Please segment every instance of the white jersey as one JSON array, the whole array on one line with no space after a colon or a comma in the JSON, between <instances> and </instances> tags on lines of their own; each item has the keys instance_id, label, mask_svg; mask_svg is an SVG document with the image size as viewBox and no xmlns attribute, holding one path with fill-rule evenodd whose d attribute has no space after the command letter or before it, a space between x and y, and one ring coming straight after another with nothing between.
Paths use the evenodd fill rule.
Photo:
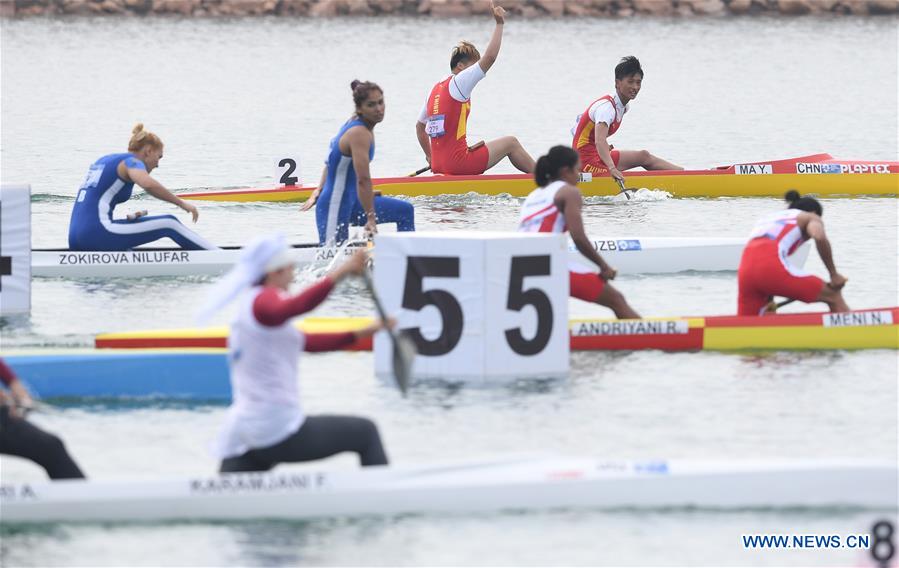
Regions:
<instances>
[{"instance_id":1,"label":"white jersey","mask_svg":"<svg viewBox=\"0 0 899 568\"><path fill-rule=\"evenodd\" d=\"M749 236L749 240L762 237L768 238L777 242L780 257L785 258L791 254L806 240L798 224L797 217L805 211L795 209L785 209L759 219Z\"/></svg>"},{"instance_id":2,"label":"white jersey","mask_svg":"<svg viewBox=\"0 0 899 568\"><path fill-rule=\"evenodd\" d=\"M556 207L554 199L558 191L566 185L564 181L558 180L543 187L539 187L530 193L523 204L519 224L519 232L541 232L562 233L567 232L567 225L564 214Z\"/></svg>"},{"instance_id":3,"label":"white jersey","mask_svg":"<svg viewBox=\"0 0 899 568\"><path fill-rule=\"evenodd\" d=\"M253 304L262 288L254 287L241 299L236 316L232 321L230 335L228 340L230 377L232 388L232 403L225 422L212 451L220 459L239 456L251 449L263 448L279 443L298 430L305 420L300 401L298 380L299 358L304 348L305 336L289 321L274 327L265 326L258 322L253 313Z\"/></svg>"},{"instance_id":4,"label":"white jersey","mask_svg":"<svg viewBox=\"0 0 899 568\"><path fill-rule=\"evenodd\" d=\"M519 222L519 232L537 232L564 233L568 232L567 221L563 212L561 212L555 204L555 197L558 191L567 184L563 180L558 180L544 187L540 187L531 192L525 200ZM581 273L595 273L595 269L576 261L569 261L568 265L570 272Z\"/></svg>"}]
</instances>

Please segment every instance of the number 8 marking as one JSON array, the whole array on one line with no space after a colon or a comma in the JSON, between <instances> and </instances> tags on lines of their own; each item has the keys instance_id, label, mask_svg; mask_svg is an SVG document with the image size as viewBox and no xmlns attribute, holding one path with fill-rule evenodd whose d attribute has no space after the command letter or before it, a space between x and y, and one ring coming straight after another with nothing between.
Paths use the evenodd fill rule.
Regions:
<instances>
[{"instance_id":1,"label":"number 8 marking","mask_svg":"<svg viewBox=\"0 0 899 568\"><path fill-rule=\"evenodd\" d=\"M895 546L893 542L894 528L892 524L888 521L879 521L872 526L873 540L871 547L871 555L877 561L880 566L884 567L888 566L889 562L893 557L895 553Z\"/></svg>"}]
</instances>

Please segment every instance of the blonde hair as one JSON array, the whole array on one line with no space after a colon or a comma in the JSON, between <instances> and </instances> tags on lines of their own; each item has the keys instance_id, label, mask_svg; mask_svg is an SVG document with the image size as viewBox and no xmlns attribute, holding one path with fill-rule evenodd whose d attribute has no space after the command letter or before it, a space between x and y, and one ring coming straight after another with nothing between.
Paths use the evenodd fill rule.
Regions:
<instances>
[{"instance_id":1,"label":"blonde hair","mask_svg":"<svg viewBox=\"0 0 899 568\"><path fill-rule=\"evenodd\" d=\"M148 146L155 148L161 149L163 146L161 139L156 135L144 129L143 123L137 123L132 130L132 136L127 147L129 152L140 152L144 147Z\"/></svg>"},{"instance_id":2,"label":"blonde hair","mask_svg":"<svg viewBox=\"0 0 899 568\"><path fill-rule=\"evenodd\" d=\"M476 47L470 42L462 40L453 49L451 54L450 67L451 70L455 69L456 65L462 61L479 60L481 56Z\"/></svg>"}]
</instances>

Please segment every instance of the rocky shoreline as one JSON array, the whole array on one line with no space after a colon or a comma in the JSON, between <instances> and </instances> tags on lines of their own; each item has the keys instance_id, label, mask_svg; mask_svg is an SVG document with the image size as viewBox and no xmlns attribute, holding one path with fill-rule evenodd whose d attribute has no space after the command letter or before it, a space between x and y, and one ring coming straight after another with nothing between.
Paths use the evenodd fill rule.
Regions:
<instances>
[{"instance_id":1,"label":"rocky shoreline","mask_svg":"<svg viewBox=\"0 0 899 568\"><path fill-rule=\"evenodd\" d=\"M325 17L399 15L441 17L465 17L489 14L490 0L0 0L0 17L18 17L64 15L168 15L202 17L280 16L304 17ZM676 17L746 15L777 15L798 16L812 14L858 15L899 15L899 0L502 0L501 3L512 16L527 18L554 17L596 17L603 18L649 16Z\"/></svg>"}]
</instances>

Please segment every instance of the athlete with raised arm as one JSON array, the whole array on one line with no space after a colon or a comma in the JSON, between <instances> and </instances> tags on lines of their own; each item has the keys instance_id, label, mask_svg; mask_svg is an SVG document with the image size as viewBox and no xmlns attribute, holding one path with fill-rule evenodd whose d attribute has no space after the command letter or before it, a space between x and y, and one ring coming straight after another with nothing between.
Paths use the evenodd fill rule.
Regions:
<instances>
[{"instance_id":1,"label":"athlete with raised arm","mask_svg":"<svg viewBox=\"0 0 899 568\"><path fill-rule=\"evenodd\" d=\"M507 157L518 170L527 173L533 172L534 160L524 149L516 137L506 136L487 142L482 141L469 146L467 138L467 124L471 106L471 96L476 85L483 79L498 57L503 33L505 10L491 2L492 13L496 25L483 57L474 45L464 40L453 49L450 60L451 75L433 86L416 123L416 134L421 147L433 173L452 175L480 175Z\"/></svg>"}]
</instances>

